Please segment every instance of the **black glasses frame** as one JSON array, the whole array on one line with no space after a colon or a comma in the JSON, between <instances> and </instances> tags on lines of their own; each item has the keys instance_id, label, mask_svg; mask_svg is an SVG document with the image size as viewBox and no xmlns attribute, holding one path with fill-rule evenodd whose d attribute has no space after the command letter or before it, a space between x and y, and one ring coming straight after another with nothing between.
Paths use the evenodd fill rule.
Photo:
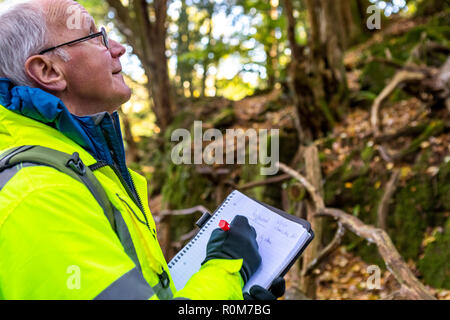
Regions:
<instances>
[{"instance_id":1,"label":"black glasses frame","mask_svg":"<svg viewBox=\"0 0 450 320\"><path fill-rule=\"evenodd\" d=\"M103 40L103 42L106 48L109 49L109 42L106 30L103 26L100 32L92 34L88 36L84 37L68 42L49 48L44 50L39 53L41 55L51 51L67 45L71 45L86 41L97 37L102 36Z\"/></svg>"}]
</instances>

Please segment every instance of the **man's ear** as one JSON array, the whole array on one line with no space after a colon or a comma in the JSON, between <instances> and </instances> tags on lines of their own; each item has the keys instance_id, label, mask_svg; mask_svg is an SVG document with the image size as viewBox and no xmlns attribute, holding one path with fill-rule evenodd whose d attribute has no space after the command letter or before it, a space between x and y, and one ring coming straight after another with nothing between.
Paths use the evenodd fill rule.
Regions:
<instances>
[{"instance_id":1,"label":"man's ear","mask_svg":"<svg viewBox=\"0 0 450 320\"><path fill-rule=\"evenodd\" d=\"M53 61L42 55L36 55L27 59L25 63L25 71L28 76L37 84L39 88L46 90L44 91L59 92L66 90L67 84L64 75L60 67Z\"/></svg>"}]
</instances>

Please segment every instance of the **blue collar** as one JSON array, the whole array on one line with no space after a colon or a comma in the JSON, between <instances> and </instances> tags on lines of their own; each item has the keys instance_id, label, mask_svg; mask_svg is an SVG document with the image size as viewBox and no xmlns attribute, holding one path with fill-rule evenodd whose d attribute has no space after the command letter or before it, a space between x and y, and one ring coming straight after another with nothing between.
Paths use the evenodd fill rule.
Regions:
<instances>
[{"instance_id":1,"label":"blue collar","mask_svg":"<svg viewBox=\"0 0 450 320\"><path fill-rule=\"evenodd\" d=\"M4 78L0 78L0 104L9 110L48 125L56 129L85 149L98 161L103 161L110 165L116 165L127 183L133 189L130 175L127 169L125 159L125 154L118 113L116 111L111 115L106 112L88 116L79 117L70 113L62 101L58 98L40 89L22 86L14 86L9 79Z\"/></svg>"}]
</instances>

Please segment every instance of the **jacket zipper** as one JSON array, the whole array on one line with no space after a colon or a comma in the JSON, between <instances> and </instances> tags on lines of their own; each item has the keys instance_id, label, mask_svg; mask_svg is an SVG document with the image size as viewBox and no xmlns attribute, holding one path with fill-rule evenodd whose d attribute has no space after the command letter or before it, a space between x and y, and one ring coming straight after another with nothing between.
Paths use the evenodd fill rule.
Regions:
<instances>
[{"instance_id":1,"label":"jacket zipper","mask_svg":"<svg viewBox=\"0 0 450 320\"><path fill-rule=\"evenodd\" d=\"M136 191L136 198L133 194L125 180L119 171L114 165L110 165L103 161L100 161L88 167L92 171L99 170L99 169L107 166L111 167L117 176L127 192L129 196L137 205L143 214L145 220L145 224L156 241L156 235L152 231L149 225L147 217L143 208L141 200L139 195L137 192L133 178L130 173L131 180L133 187ZM167 273L161 265L162 272L160 275L157 271L156 273L162 285L165 289L169 287L170 281L168 277ZM127 202L118 195L117 195L121 201L125 202L125 203L133 213L140 222L141 222Z\"/></svg>"},{"instance_id":2,"label":"jacket zipper","mask_svg":"<svg viewBox=\"0 0 450 320\"><path fill-rule=\"evenodd\" d=\"M110 165L103 161L100 161L88 167L93 171L94 171L107 166L111 168L119 179L121 183L125 189L129 197L134 200L135 204L136 204L143 214L145 220L145 224L152 234L145 211L144 211L141 199L139 195L136 191L136 194L133 193L120 172L114 165ZM136 189L134 181L132 176L130 174L131 181L133 185L133 188L136 190Z\"/></svg>"},{"instance_id":3,"label":"jacket zipper","mask_svg":"<svg viewBox=\"0 0 450 320\"><path fill-rule=\"evenodd\" d=\"M156 235L152 231L148 223L147 216L142 205L141 199L138 194L134 182L133 178L130 173L131 182L133 185L133 187L136 191L136 198L133 194L125 180L122 176L118 169L114 166L110 165L103 161L100 161L89 166L89 168L92 171L98 170L104 167L111 167L119 179L123 186L127 192L129 197L134 201L142 212L145 220L145 224L153 237L156 241ZM161 265L162 273L160 274L156 271L155 271L164 289L169 288L170 281L166 271ZM118 194L116 194L119 199L127 205L127 206L136 217L139 222L143 223L132 209L125 200L121 198Z\"/></svg>"}]
</instances>

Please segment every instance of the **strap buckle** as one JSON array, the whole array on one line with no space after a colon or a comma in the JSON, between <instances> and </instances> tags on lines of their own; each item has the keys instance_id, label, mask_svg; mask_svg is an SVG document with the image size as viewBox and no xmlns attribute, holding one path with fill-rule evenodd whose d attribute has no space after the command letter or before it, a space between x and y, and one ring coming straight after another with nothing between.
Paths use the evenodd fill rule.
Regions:
<instances>
[{"instance_id":1,"label":"strap buckle","mask_svg":"<svg viewBox=\"0 0 450 320\"><path fill-rule=\"evenodd\" d=\"M86 174L86 168L84 164L80 158L78 152L74 152L71 157L66 164L66 166L70 168L80 175L82 175L82 176Z\"/></svg>"},{"instance_id":2,"label":"strap buckle","mask_svg":"<svg viewBox=\"0 0 450 320\"><path fill-rule=\"evenodd\" d=\"M162 270L164 271L160 274L158 274L159 279L161 284L163 288L167 288L169 286L170 282L169 276L168 275L166 271L167 270Z\"/></svg>"}]
</instances>

